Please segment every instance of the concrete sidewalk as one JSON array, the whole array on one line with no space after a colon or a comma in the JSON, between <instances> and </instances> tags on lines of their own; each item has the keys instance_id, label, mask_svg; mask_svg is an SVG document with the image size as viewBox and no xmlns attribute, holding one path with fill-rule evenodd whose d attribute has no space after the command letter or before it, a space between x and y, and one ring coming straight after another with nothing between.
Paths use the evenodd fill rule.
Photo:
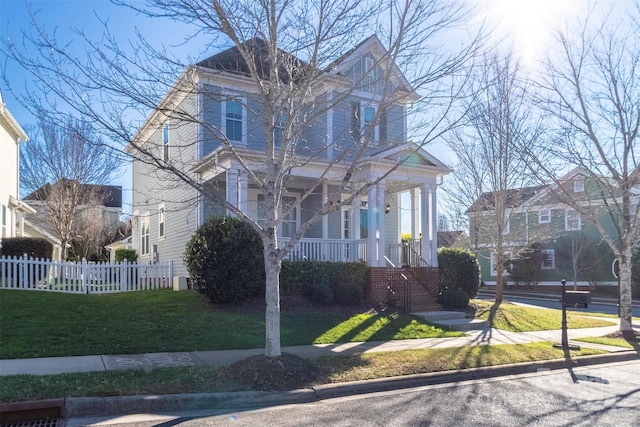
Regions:
<instances>
[{"instance_id":1,"label":"concrete sidewalk","mask_svg":"<svg viewBox=\"0 0 640 427\"><path fill-rule=\"evenodd\" d=\"M68 373L113 371L131 369L147 369L169 367L210 366L214 367L226 365L253 355L263 354L264 349L254 349L157 353L128 355L102 355L0 360L0 376L21 375L50 375ZM535 342L561 343L561 330L516 333L493 329L485 329L474 331L466 331L467 335L463 337L418 339L374 342L356 342L340 344L325 344L283 347L281 351L307 358L334 355L349 355L357 353L395 351L420 349L505 344L517 344ZM569 340L583 337L600 336L616 331L618 327L613 325L606 327L567 330ZM594 348L612 352L629 351L623 348L580 342L570 342L586 348Z\"/></svg>"}]
</instances>

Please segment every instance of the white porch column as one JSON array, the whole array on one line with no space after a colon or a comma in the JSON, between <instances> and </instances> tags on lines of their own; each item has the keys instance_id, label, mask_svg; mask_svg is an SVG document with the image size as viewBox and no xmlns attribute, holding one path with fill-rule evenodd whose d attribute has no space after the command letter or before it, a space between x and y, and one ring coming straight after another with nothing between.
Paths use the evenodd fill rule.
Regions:
<instances>
[{"instance_id":1,"label":"white porch column","mask_svg":"<svg viewBox=\"0 0 640 427\"><path fill-rule=\"evenodd\" d=\"M420 187L410 189L411 207L411 229L412 239L416 240L419 238L420 230L419 224L421 226L420 220L419 197Z\"/></svg>"},{"instance_id":2,"label":"white porch column","mask_svg":"<svg viewBox=\"0 0 640 427\"><path fill-rule=\"evenodd\" d=\"M367 264L374 267L378 265L378 258L377 241L378 227L377 220L379 209L378 199L377 195L378 191L377 185L372 185L368 191L368 226L367 249Z\"/></svg>"},{"instance_id":3,"label":"white porch column","mask_svg":"<svg viewBox=\"0 0 640 427\"><path fill-rule=\"evenodd\" d=\"M358 262L358 241L360 238L360 197L355 197L351 204L351 208L350 223L351 231L349 237L351 241L350 246L350 261L354 262Z\"/></svg>"},{"instance_id":4,"label":"white porch column","mask_svg":"<svg viewBox=\"0 0 640 427\"><path fill-rule=\"evenodd\" d=\"M431 245L431 264L434 268L438 266L437 253L437 236L438 226L437 203L437 186L435 183L430 185L430 215L431 239L430 237Z\"/></svg>"},{"instance_id":5,"label":"white porch column","mask_svg":"<svg viewBox=\"0 0 640 427\"><path fill-rule=\"evenodd\" d=\"M328 240L328 215L323 215L322 220L322 238L326 240L327 238ZM327 181L323 181L322 186L322 201L323 205L327 201L328 197L328 186L326 182Z\"/></svg>"},{"instance_id":6,"label":"white porch column","mask_svg":"<svg viewBox=\"0 0 640 427\"><path fill-rule=\"evenodd\" d=\"M379 217L377 230L379 235L378 242L378 266L382 267L386 265L385 254L386 250L385 235L385 222L386 214L385 191L385 184L382 182L378 184L378 194L379 202L378 217Z\"/></svg>"},{"instance_id":7,"label":"white porch column","mask_svg":"<svg viewBox=\"0 0 640 427\"><path fill-rule=\"evenodd\" d=\"M248 176L247 172L243 169L238 169L238 207L243 213L248 214Z\"/></svg>"},{"instance_id":8,"label":"white porch column","mask_svg":"<svg viewBox=\"0 0 640 427\"><path fill-rule=\"evenodd\" d=\"M238 171L233 167L226 171L226 198L228 202L234 206L239 207L238 192ZM227 209L227 215L234 216L236 215L229 209Z\"/></svg>"},{"instance_id":9,"label":"white porch column","mask_svg":"<svg viewBox=\"0 0 640 427\"><path fill-rule=\"evenodd\" d=\"M431 256L431 236L430 217L431 213L429 199L430 201L430 187L427 183L420 184L420 221L422 233L421 246L422 257L428 264L433 266Z\"/></svg>"}]
</instances>

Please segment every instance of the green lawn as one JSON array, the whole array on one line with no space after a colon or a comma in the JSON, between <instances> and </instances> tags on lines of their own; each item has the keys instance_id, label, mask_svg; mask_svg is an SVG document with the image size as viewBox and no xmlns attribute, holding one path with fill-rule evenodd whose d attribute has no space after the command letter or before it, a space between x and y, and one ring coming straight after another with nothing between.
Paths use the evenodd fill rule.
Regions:
<instances>
[{"instance_id":1,"label":"green lawn","mask_svg":"<svg viewBox=\"0 0 640 427\"><path fill-rule=\"evenodd\" d=\"M0 290L0 359L14 358L104 354L133 354L137 353L254 348L264 347L265 322L263 308L211 306L199 293L191 291L175 292L164 288L160 290L101 295L77 295L46 292L11 290ZM393 313L357 312L319 307L304 307L295 309L283 309L281 324L282 346L338 342L460 336L461 332L444 330L411 316Z\"/></svg>"},{"instance_id":2,"label":"green lawn","mask_svg":"<svg viewBox=\"0 0 640 427\"><path fill-rule=\"evenodd\" d=\"M202 367L198 368L170 368L146 370L134 370L40 376L23 375L4 377L0 383L0 402L33 400L71 396L103 396L219 392L241 391L250 390L250 385L231 381L225 368ZM362 380L412 374L443 371L521 362L564 358L563 350L553 348L550 343L532 343L517 345L474 346L469 347L417 350L394 352L368 353L356 355L323 357L311 361L317 366L324 369L325 375L314 384ZM583 349L579 351L571 351L571 357L604 353L593 349ZM308 387L313 384L299 383L296 388Z\"/></svg>"},{"instance_id":3,"label":"green lawn","mask_svg":"<svg viewBox=\"0 0 640 427\"><path fill-rule=\"evenodd\" d=\"M492 327L508 331L518 332L552 330L561 329L562 319L562 310L543 309L524 307L506 302L502 302L496 312L492 321ZM615 325L611 321L588 318L581 313L567 311L567 325L569 329L589 328ZM494 303L493 301L481 300L473 300L472 303L477 307L476 318L488 320L490 316L490 311Z\"/></svg>"}]
</instances>

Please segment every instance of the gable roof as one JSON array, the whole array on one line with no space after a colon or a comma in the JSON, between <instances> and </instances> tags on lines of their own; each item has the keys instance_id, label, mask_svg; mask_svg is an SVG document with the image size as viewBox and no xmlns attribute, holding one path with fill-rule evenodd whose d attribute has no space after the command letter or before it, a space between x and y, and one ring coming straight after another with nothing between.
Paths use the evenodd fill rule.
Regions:
<instances>
[{"instance_id":1,"label":"gable roof","mask_svg":"<svg viewBox=\"0 0 640 427\"><path fill-rule=\"evenodd\" d=\"M382 66L386 63L384 55L388 52L377 36L373 34L361 42L334 61L326 68L326 71L333 74L346 75L354 63L356 61L368 53L372 55L378 66ZM414 101L419 98L412 86L395 62L389 61L392 68L390 75L391 81L396 87L396 89L408 93L407 97L409 101Z\"/></svg>"},{"instance_id":2,"label":"gable roof","mask_svg":"<svg viewBox=\"0 0 640 427\"><path fill-rule=\"evenodd\" d=\"M102 206L116 208L122 208L122 187L117 186L90 184L80 184L81 194L84 195L94 194L99 196ZM24 200L45 201L52 190L52 189L73 181L66 179L61 179L52 185L48 183L37 189L25 197Z\"/></svg>"},{"instance_id":3,"label":"gable roof","mask_svg":"<svg viewBox=\"0 0 640 427\"><path fill-rule=\"evenodd\" d=\"M238 46L234 46L201 61L195 64L198 66L225 72L247 76L251 74L249 67L246 60ZM255 37L242 43L242 48L253 56L253 60L256 66L260 79L267 80L269 79L271 69L268 59L268 52L269 46L262 38ZM281 80L286 83L292 79L295 81L303 77L306 72L311 70L311 67L305 62L293 55L278 48L278 53L281 59L278 74Z\"/></svg>"},{"instance_id":4,"label":"gable roof","mask_svg":"<svg viewBox=\"0 0 640 427\"><path fill-rule=\"evenodd\" d=\"M506 207L510 209L516 208L523 205L527 201L538 194L548 186L545 185L539 185L533 186L506 190L505 199ZM466 212L466 214L483 211L487 211L495 209L495 192L485 192L478 197Z\"/></svg>"}]
</instances>

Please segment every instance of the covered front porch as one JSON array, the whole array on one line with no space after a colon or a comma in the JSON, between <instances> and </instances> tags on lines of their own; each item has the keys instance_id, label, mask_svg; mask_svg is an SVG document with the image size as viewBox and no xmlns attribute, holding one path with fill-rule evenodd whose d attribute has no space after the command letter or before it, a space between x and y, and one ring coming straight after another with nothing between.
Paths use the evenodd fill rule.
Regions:
<instances>
[{"instance_id":1,"label":"covered front porch","mask_svg":"<svg viewBox=\"0 0 640 427\"><path fill-rule=\"evenodd\" d=\"M294 168L287 182L287 188L282 197L280 222L277 232L280 246L292 238L298 230L319 212L327 201L334 201L342 205L307 228L303 236L287 256L291 260L307 260L341 262L365 262L372 267L426 266L437 267L437 188L448 168L422 150L410 152L409 161L405 152L398 151L371 158L370 162L363 164L346 187L340 187L340 180L346 173L337 165L332 165L329 174L325 163L309 163L303 168ZM264 217L264 194L243 167L231 157L220 155L200 164L195 170L204 182L224 192L227 200L260 224ZM216 205L202 202L199 211L199 225L212 215L233 215L232 211ZM411 234L411 241L403 243L401 238L402 232Z\"/></svg>"}]
</instances>

